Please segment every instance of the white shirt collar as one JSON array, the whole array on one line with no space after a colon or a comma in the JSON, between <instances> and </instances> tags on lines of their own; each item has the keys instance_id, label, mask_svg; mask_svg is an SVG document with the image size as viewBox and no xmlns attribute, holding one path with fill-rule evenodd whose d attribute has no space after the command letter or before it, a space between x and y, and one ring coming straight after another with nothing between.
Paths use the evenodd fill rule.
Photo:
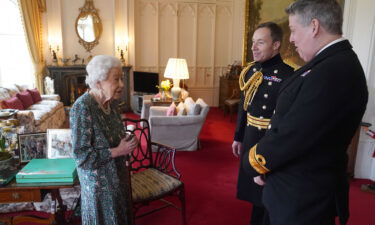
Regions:
<instances>
[{"instance_id":1,"label":"white shirt collar","mask_svg":"<svg viewBox=\"0 0 375 225\"><path fill-rule=\"evenodd\" d=\"M342 37L340 38L339 38L331 42L326 45L321 49L319 50L315 56L316 56L324 50L332 45L342 41L347 40L343 37Z\"/></svg>"}]
</instances>

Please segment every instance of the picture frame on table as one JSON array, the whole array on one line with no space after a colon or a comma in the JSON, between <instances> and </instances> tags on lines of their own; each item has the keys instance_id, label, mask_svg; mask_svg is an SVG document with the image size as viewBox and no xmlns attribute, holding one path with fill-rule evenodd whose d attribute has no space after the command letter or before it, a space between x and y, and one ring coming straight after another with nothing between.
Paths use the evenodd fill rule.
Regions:
<instances>
[{"instance_id":1,"label":"picture frame on table","mask_svg":"<svg viewBox=\"0 0 375 225\"><path fill-rule=\"evenodd\" d=\"M18 134L18 142L20 158L20 162L23 163L28 162L32 159L36 158L40 159L48 157L47 156L47 139L46 132L42 132L38 133Z\"/></svg>"},{"instance_id":2,"label":"picture frame on table","mask_svg":"<svg viewBox=\"0 0 375 225\"><path fill-rule=\"evenodd\" d=\"M47 158L51 159L64 158L73 158L72 144L71 141L71 129L47 129Z\"/></svg>"}]
</instances>

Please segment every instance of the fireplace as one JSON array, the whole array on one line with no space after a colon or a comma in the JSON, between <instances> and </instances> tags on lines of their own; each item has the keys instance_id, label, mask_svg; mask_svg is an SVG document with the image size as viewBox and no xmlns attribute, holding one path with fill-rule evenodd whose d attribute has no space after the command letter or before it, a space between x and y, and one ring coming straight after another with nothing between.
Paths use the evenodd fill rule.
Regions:
<instances>
[{"instance_id":1,"label":"fireplace","mask_svg":"<svg viewBox=\"0 0 375 225\"><path fill-rule=\"evenodd\" d=\"M78 65L76 66L47 66L48 76L52 79L54 79L54 87L55 93L59 95L61 99L65 106L71 106L78 97L84 93L87 89L85 82L86 72L85 65ZM130 102L130 90L129 84L130 66L122 66L123 74L124 78L123 78L125 85L122 97L121 98L123 111L131 111Z\"/></svg>"},{"instance_id":2,"label":"fireplace","mask_svg":"<svg viewBox=\"0 0 375 225\"><path fill-rule=\"evenodd\" d=\"M66 91L68 95L69 101L71 104L75 102L76 99L84 93L85 93L88 88L88 87L85 82L86 74L81 72L79 73L74 73L66 75L63 79L65 80L63 82L67 85L65 85L67 89Z\"/></svg>"}]
</instances>

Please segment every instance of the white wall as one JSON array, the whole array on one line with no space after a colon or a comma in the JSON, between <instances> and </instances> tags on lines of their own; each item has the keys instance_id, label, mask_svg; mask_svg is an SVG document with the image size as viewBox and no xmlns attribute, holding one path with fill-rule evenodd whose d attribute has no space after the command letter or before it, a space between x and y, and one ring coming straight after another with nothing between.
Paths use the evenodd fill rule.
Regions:
<instances>
[{"instance_id":1,"label":"white wall","mask_svg":"<svg viewBox=\"0 0 375 225\"><path fill-rule=\"evenodd\" d=\"M362 65L366 76L369 93L369 99L366 112L364 116L363 121L372 123L373 125L372 129L375 129L375 53L375 1L371 0L346 0L344 18L344 36L349 39L354 49L357 54ZM367 178L375 180L375 160L371 157L375 148L375 142L362 131L360 136L355 171L355 177L360 178Z\"/></svg>"},{"instance_id":2,"label":"white wall","mask_svg":"<svg viewBox=\"0 0 375 225\"><path fill-rule=\"evenodd\" d=\"M49 41L45 40L45 52L48 64L51 64L51 54L48 48L51 43L53 47L59 46L58 58L74 58L75 53L86 61L88 57L100 54L119 55L116 50L119 45L124 49L123 40L129 39L128 47L125 53L126 62L133 65L133 70L156 71L160 72L160 79L163 79L164 68L169 57L182 57L187 58L190 68L190 78L187 82L192 98L202 97L211 106L218 106L219 76L224 73L228 64L232 64L236 60L240 61L242 57L242 45L244 25L244 10L245 0L194 0L190 1L178 0L94 0L95 7L99 9L99 13L103 26L103 32L98 45L89 53L79 44L75 29L75 22L79 12L79 8L84 5L85 0L47 0L47 12L44 17Z\"/></svg>"}]
</instances>

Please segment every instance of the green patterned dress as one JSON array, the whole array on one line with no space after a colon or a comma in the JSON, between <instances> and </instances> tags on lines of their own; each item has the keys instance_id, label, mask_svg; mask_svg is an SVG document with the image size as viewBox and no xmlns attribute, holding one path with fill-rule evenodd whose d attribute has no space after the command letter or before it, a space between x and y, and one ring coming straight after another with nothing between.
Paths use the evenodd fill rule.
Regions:
<instances>
[{"instance_id":1,"label":"green patterned dress","mask_svg":"<svg viewBox=\"0 0 375 225\"><path fill-rule=\"evenodd\" d=\"M125 131L119 114L114 103L111 104L111 111L109 115L105 114L96 101L90 94L85 93L75 102L70 112L70 125L72 132L72 139L74 156L77 166L77 170L81 186L81 203L82 225L128 225L132 224L129 178L128 168L125 165L125 157L112 158L109 149L118 146Z\"/></svg>"}]
</instances>

